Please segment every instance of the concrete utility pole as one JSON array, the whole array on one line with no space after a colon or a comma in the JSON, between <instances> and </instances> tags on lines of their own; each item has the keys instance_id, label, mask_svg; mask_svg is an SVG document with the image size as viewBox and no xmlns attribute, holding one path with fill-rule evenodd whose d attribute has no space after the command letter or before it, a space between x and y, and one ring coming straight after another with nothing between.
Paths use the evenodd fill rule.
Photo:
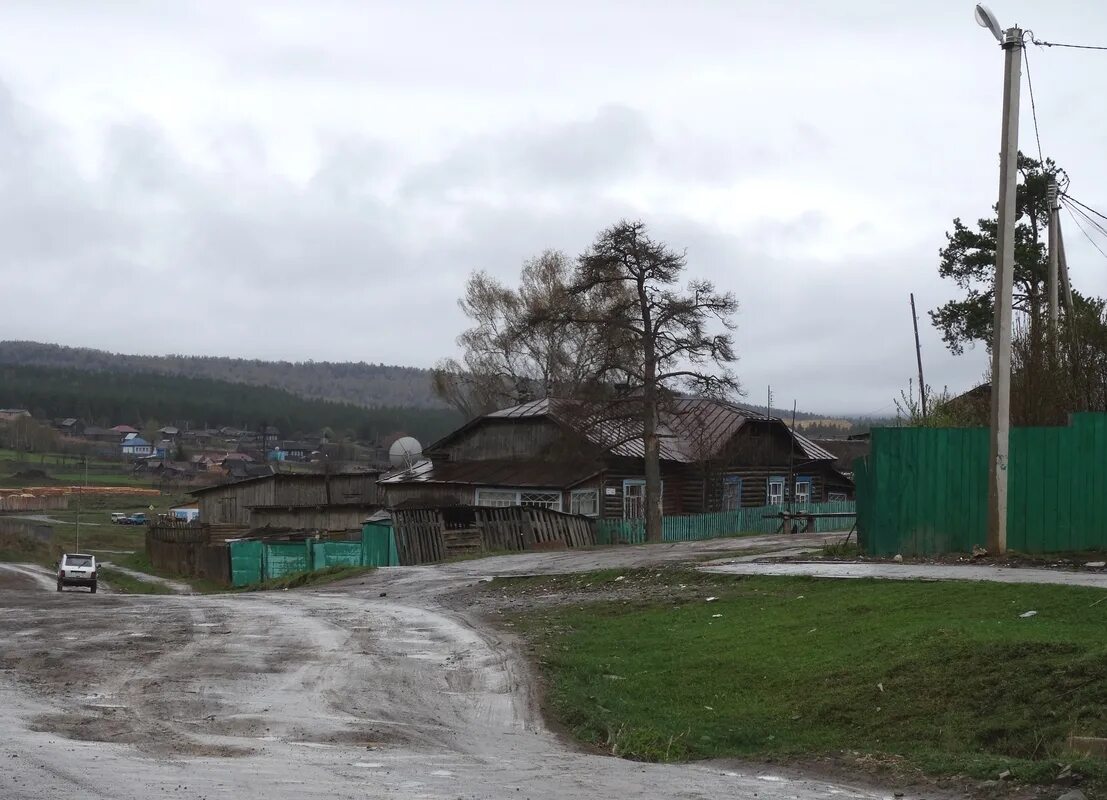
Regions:
<instances>
[{"instance_id":1,"label":"concrete utility pole","mask_svg":"<svg viewBox=\"0 0 1107 800\"><path fill-rule=\"evenodd\" d=\"M1048 237L1048 289L1050 328L1052 339L1052 355L1056 358L1059 346L1059 248L1058 242L1059 208L1057 185L1055 177L1051 176L1047 186L1047 199L1049 210Z\"/></svg>"},{"instance_id":2,"label":"concrete utility pole","mask_svg":"<svg viewBox=\"0 0 1107 800\"><path fill-rule=\"evenodd\" d=\"M1001 45L1005 53L1003 106L1002 113L994 321L992 365L988 524L988 549L994 554L1004 554L1007 548L1007 512L1011 369L1012 304L1015 230L1019 107L1023 40L1023 31L1016 26L1003 31ZM983 9L991 25L986 25L998 36L998 27L990 13ZM980 22L982 7L977 6L977 15Z\"/></svg>"},{"instance_id":3,"label":"concrete utility pole","mask_svg":"<svg viewBox=\"0 0 1107 800\"><path fill-rule=\"evenodd\" d=\"M910 293L910 303L912 312L919 381L920 399L920 408L923 420L928 417L926 387L924 382L923 367L921 357L921 349L918 330L918 321L913 293Z\"/></svg>"}]
</instances>

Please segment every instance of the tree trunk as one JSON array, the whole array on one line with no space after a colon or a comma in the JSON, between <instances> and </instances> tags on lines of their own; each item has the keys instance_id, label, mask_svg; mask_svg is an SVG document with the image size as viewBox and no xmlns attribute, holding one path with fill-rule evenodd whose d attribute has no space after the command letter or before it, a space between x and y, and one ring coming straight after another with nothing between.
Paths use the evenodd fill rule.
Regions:
<instances>
[{"instance_id":1,"label":"tree trunk","mask_svg":"<svg viewBox=\"0 0 1107 800\"><path fill-rule=\"evenodd\" d=\"M639 278L639 289L643 326L645 333L643 344L644 369L643 394L643 442L644 448L645 506L644 514L647 542L660 543L662 539L660 444L657 431L659 414L659 388L657 384L657 368L655 342L653 336L651 315L643 280Z\"/></svg>"},{"instance_id":2,"label":"tree trunk","mask_svg":"<svg viewBox=\"0 0 1107 800\"><path fill-rule=\"evenodd\" d=\"M643 412L644 469L645 475L645 509L646 541L657 543L662 541L661 486L660 463L660 445L657 430L658 407L655 391L647 391Z\"/></svg>"}]
</instances>

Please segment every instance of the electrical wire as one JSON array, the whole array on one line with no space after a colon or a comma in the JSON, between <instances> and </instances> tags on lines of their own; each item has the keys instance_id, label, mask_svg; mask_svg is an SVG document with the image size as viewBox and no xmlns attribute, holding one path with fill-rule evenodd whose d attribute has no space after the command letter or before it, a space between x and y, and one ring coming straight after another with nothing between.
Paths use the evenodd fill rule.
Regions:
<instances>
[{"instance_id":1,"label":"electrical wire","mask_svg":"<svg viewBox=\"0 0 1107 800\"><path fill-rule=\"evenodd\" d=\"M1045 163L1040 138L1038 121L1035 98L1029 63L1028 52L1024 46L1024 61L1026 68L1026 74L1031 104L1034 129L1036 142L1039 155L1039 163L1044 167Z\"/></svg>"},{"instance_id":2,"label":"electrical wire","mask_svg":"<svg viewBox=\"0 0 1107 800\"><path fill-rule=\"evenodd\" d=\"M1084 235L1101 254L1107 259L1107 254L1092 237L1081 225L1078 218L1073 213L1070 206L1066 205L1065 208L1068 211L1074 222Z\"/></svg>"},{"instance_id":3,"label":"electrical wire","mask_svg":"<svg viewBox=\"0 0 1107 800\"><path fill-rule=\"evenodd\" d=\"M1106 237L1107 237L1107 229L1097 220L1078 207L1074 207L1074 211L1078 214L1095 229Z\"/></svg>"},{"instance_id":4,"label":"electrical wire","mask_svg":"<svg viewBox=\"0 0 1107 800\"><path fill-rule=\"evenodd\" d=\"M1082 208L1086 211L1091 213L1107 221L1107 215L1104 214L1074 198L1069 194L1062 192L1062 196L1066 199L1074 203Z\"/></svg>"},{"instance_id":5,"label":"electrical wire","mask_svg":"<svg viewBox=\"0 0 1107 800\"><path fill-rule=\"evenodd\" d=\"M1107 46L1094 46L1063 43L1058 43L1042 41L1036 39L1031 36L1031 41L1036 45L1043 47L1056 47L1077 49L1090 50L1107 50Z\"/></svg>"}]
</instances>

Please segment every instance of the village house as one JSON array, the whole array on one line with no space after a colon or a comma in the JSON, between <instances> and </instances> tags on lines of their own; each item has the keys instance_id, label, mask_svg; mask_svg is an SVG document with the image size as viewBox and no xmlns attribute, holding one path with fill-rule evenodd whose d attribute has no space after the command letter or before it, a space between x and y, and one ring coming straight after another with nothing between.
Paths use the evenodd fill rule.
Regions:
<instances>
[{"instance_id":1,"label":"village house","mask_svg":"<svg viewBox=\"0 0 1107 800\"><path fill-rule=\"evenodd\" d=\"M634 421L594 423L577 405L567 401L539 400L481 416L425 449L426 460L383 477L380 484L389 507L422 503L496 506L531 505L602 518L641 518L644 514L644 452L641 437L633 435ZM662 510L667 515L690 514L780 504L791 499L799 503L853 498L853 482L835 467L836 456L790 429L782 420L758 415L729 403L706 399L680 399L661 423Z\"/></svg>"},{"instance_id":2,"label":"village house","mask_svg":"<svg viewBox=\"0 0 1107 800\"><path fill-rule=\"evenodd\" d=\"M192 492L199 510L199 522L208 524L241 527L244 531L268 527L292 530L344 531L360 530L362 521L381 507L377 485L378 472L327 473L276 473L198 489Z\"/></svg>"},{"instance_id":3,"label":"village house","mask_svg":"<svg viewBox=\"0 0 1107 800\"><path fill-rule=\"evenodd\" d=\"M0 422L11 422L23 418L29 418L32 416L29 410L16 408L6 408L4 409L0 409Z\"/></svg>"},{"instance_id":4,"label":"village house","mask_svg":"<svg viewBox=\"0 0 1107 800\"><path fill-rule=\"evenodd\" d=\"M152 455L154 451L153 445L152 445L140 436L128 434L121 445L121 451L123 456L138 458Z\"/></svg>"}]
</instances>

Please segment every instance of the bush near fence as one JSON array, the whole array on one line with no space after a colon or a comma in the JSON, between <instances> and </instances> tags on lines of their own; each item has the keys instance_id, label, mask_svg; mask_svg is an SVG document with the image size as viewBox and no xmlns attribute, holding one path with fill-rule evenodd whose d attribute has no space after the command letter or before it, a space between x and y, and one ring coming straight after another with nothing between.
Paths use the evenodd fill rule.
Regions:
<instances>
[{"instance_id":1,"label":"bush near fence","mask_svg":"<svg viewBox=\"0 0 1107 800\"><path fill-rule=\"evenodd\" d=\"M663 516L662 521L662 542L694 541L742 535L771 534L778 532L782 524L779 515L783 510L799 512L848 514L855 512L855 503L851 501L829 501L831 502L752 507L706 514ZM645 521L640 519L614 519L596 521L596 544L638 544L646 542ZM850 530L854 523L854 517L816 518L814 532L819 533Z\"/></svg>"}]
</instances>

